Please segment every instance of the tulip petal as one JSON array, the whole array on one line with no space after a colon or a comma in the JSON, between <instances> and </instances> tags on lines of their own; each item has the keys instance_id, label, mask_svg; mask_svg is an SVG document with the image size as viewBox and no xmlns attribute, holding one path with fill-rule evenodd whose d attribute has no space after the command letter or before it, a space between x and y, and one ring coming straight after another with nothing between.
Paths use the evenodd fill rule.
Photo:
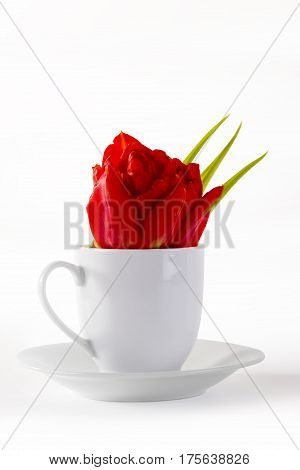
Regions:
<instances>
[{"instance_id":1,"label":"tulip petal","mask_svg":"<svg viewBox=\"0 0 300 470\"><path fill-rule=\"evenodd\" d=\"M93 182L95 186L98 182L104 171L104 168L97 164L93 167L92 166L93 174Z\"/></svg>"},{"instance_id":2,"label":"tulip petal","mask_svg":"<svg viewBox=\"0 0 300 470\"><path fill-rule=\"evenodd\" d=\"M87 206L87 211L90 225L96 244L104 248L130 248L139 244L141 228L138 223L136 203L131 196L122 183L115 170L108 164L94 189Z\"/></svg>"},{"instance_id":3,"label":"tulip petal","mask_svg":"<svg viewBox=\"0 0 300 470\"><path fill-rule=\"evenodd\" d=\"M227 116L223 117L220 121L207 132L191 151L185 158L182 163L188 164L192 162L203 147L205 144L216 131L229 116L228 114Z\"/></svg>"},{"instance_id":4,"label":"tulip petal","mask_svg":"<svg viewBox=\"0 0 300 470\"><path fill-rule=\"evenodd\" d=\"M139 141L133 137L125 133L122 132L114 138L113 143L108 146L104 152L103 157L102 165L111 164L115 169L120 165L124 151L130 146L134 146L143 147Z\"/></svg>"},{"instance_id":5,"label":"tulip petal","mask_svg":"<svg viewBox=\"0 0 300 470\"><path fill-rule=\"evenodd\" d=\"M124 151L126 147L132 144L137 144L140 146L142 146L142 144L136 139L128 134L125 133L121 131L120 134L115 137L113 142L114 142L115 145L120 147Z\"/></svg>"},{"instance_id":6,"label":"tulip petal","mask_svg":"<svg viewBox=\"0 0 300 470\"><path fill-rule=\"evenodd\" d=\"M172 244L173 247L181 247L196 246L206 226L210 212L216 200L218 200L222 194L223 186L214 188L208 192L201 198L190 202L187 215L180 228L180 232L175 243Z\"/></svg>"},{"instance_id":7,"label":"tulip petal","mask_svg":"<svg viewBox=\"0 0 300 470\"><path fill-rule=\"evenodd\" d=\"M144 223L144 237L143 248L157 248L166 247L171 244L175 234L177 232L182 221L183 211L185 206L186 196L186 190L184 186L180 184L175 191L164 199L157 201L149 212Z\"/></svg>"},{"instance_id":8,"label":"tulip petal","mask_svg":"<svg viewBox=\"0 0 300 470\"><path fill-rule=\"evenodd\" d=\"M242 125L242 123L241 123L238 128L237 130L231 139L218 155L202 173L202 177L203 189L205 189L218 168L230 149L234 142L237 137Z\"/></svg>"},{"instance_id":9,"label":"tulip petal","mask_svg":"<svg viewBox=\"0 0 300 470\"><path fill-rule=\"evenodd\" d=\"M214 203L219 199L222 194L223 190L223 186L219 186L214 188L205 194L202 199L202 206L198 212L198 217L192 231L187 237L188 243L189 244L185 246L197 246L204 230L207 224L211 210L214 206Z\"/></svg>"}]
</instances>

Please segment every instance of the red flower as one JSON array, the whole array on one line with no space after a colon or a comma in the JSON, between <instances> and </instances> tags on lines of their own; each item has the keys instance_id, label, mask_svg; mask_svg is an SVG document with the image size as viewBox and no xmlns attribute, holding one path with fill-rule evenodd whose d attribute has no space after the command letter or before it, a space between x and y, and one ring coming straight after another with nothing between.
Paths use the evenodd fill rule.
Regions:
<instances>
[{"instance_id":1,"label":"red flower","mask_svg":"<svg viewBox=\"0 0 300 470\"><path fill-rule=\"evenodd\" d=\"M176 158L171 158L161 150L151 150L132 137L121 132L107 148L104 153L102 166L96 165L93 169L94 188L87 207L90 225L95 240L98 246L105 248L145 248L184 247L197 245L207 222L211 208L221 195L223 187L218 187L203 195L199 165L195 163L185 164Z\"/></svg>"}]
</instances>

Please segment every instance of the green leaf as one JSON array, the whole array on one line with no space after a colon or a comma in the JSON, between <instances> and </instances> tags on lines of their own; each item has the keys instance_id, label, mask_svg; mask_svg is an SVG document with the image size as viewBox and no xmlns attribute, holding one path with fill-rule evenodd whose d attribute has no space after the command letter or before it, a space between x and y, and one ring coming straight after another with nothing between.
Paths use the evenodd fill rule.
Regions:
<instances>
[{"instance_id":1,"label":"green leaf","mask_svg":"<svg viewBox=\"0 0 300 470\"><path fill-rule=\"evenodd\" d=\"M214 205L214 208L221 200L230 190L246 173L258 163L266 156L268 152L265 152L264 154L255 160L251 162L238 172L235 175L225 182L223 186L223 190L221 195Z\"/></svg>"},{"instance_id":2,"label":"green leaf","mask_svg":"<svg viewBox=\"0 0 300 470\"><path fill-rule=\"evenodd\" d=\"M218 155L202 173L201 175L203 186L203 190L205 190L211 179L215 173L230 149L238 135L242 125L242 123L241 122L237 130L231 139Z\"/></svg>"},{"instance_id":3,"label":"green leaf","mask_svg":"<svg viewBox=\"0 0 300 470\"><path fill-rule=\"evenodd\" d=\"M191 151L186 157L183 162L187 164L191 163L208 140L229 116L228 114L227 116L223 117L218 123L207 132Z\"/></svg>"}]
</instances>

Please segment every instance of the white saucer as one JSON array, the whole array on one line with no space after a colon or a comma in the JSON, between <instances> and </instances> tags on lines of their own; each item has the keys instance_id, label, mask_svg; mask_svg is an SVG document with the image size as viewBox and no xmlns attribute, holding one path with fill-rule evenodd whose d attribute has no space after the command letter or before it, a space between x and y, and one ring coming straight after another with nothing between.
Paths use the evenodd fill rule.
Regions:
<instances>
[{"instance_id":1,"label":"white saucer","mask_svg":"<svg viewBox=\"0 0 300 470\"><path fill-rule=\"evenodd\" d=\"M264 358L264 353L256 349L215 341L197 340L196 345L180 371L110 374L99 371L92 358L79 346L75 343L53 376L53 380L82 396L90 399L106 401L122 401L127 402L172 400L192 397L200 395L242 367L246 367L261 362ZM20 352L18 356L25 367L50 375L57 365L70 345L70 343L61 343L30 348Z\"/></svg>"}]
</instances>

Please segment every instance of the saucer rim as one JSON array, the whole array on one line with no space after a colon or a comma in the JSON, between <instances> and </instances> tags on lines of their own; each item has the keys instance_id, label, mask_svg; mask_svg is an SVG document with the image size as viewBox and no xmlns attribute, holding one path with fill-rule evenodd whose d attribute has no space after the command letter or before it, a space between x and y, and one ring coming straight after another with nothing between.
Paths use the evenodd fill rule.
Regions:
<instances>
[{"instance_id":1,"label":"saucer rim","mask_svg":"<svg viewBox=\"0 0 300 470\"><path fill-rule=\"evenodd\" d=\"M45 347L63 345L70 345L72 342L66 342L46 344L27 348L17 353L18 359L25 368L38 372L51 375L53 372L53 377L91 378L97 379L102 378L116 379L125 378L146 379L167 377L168 378L182 376L190 376L211 373L218 371L234 371L245 368L262 362L265 358L264 352L259 349L233 343L223 341L200 339L198 338L196 342L217 343L232 346L230 347L242 348L250 350L258 356L254 359L245 362L241 361L239 364L231 365L225 365L199 369L183 370L155 371L143 372L111 372L103 371L87 372L65 371L63 372L50 370L45 368L29 365L24 358L24 354Z\"/></svg>"}]
</instances>

